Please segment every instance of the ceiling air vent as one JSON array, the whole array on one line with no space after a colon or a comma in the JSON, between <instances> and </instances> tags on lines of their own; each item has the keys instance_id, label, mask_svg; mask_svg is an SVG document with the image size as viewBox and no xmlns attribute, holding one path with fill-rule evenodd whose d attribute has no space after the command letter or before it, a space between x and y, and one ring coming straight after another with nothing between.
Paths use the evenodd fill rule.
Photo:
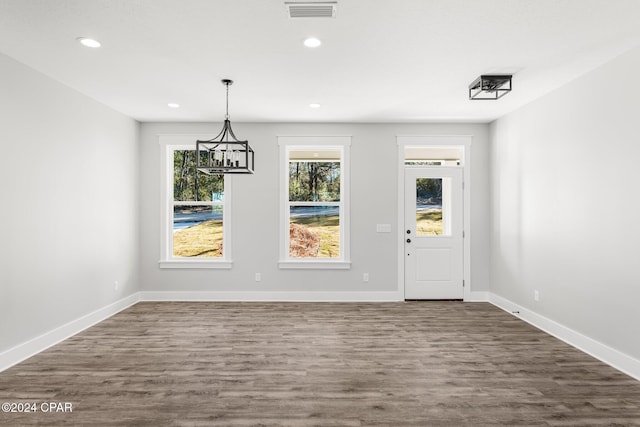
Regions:
<instances>
[{"instance_id":1,"label":"ceiling air vent","mask_svg":"<svg viewBox=\"0 0 640 427\"><path fill-rule=\"evenodd\" d=\"M333 1L326 2L285 2L289 18L335 18L336 12L337 2Z\"/></svg>"}]
</instances>

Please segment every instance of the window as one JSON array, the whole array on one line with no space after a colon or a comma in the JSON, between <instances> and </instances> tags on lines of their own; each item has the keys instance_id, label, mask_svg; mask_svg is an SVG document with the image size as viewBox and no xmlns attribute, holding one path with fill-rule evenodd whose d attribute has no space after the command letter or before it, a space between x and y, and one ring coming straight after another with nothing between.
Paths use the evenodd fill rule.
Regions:
<instances>
[{"instance_id":1,"label":"window","mask_svg":"<svg viewBox=\"0 0 640 427\"><path fill-rule=\"evenodd\" d=\"M164 194L162 221L163 231L161 268L231 268L230 248L228 236L229 224L228 206L229 202L229 179L222 175L208 175L197 171L195 165L195 137L161 137L161 143L168 139L164 149L165 167L164 173L166 190ZM190 144L170 144L177 139L186 139Z\"/></svg>"},{"instance_id":2,"label":"window","mask_svg":"<svg viewBox=\"0 0 640 427\"><path fill-rule=\"evenodd\" d=\"M282 214L281 268L349 268L348 231L348 153L350 137L310 137L306 138L282 137L279 140L282 156L282 182L281 186Z\"/></svg>"},{"instance_id":3,"label":"window","mask_svg":"<svg viewBox=\"0 0 640 427\"><path fill-rule=\"evenodd\" d=\"M447 177L440 178L416 178L416 227L415 232L417 236L451 236L451 220L452 211L451 207L452 189L452 179Z\"/></svg>"},{"instance_id":4,"label":"window","mask_svg":"<svg viewBox=\"0 0 640 427\"><path fill-rule=\"evenodd\" d=\"M445 166L463 166L463 147L459 146L406 146L404 149L404 166L417 166L422 167Z\"/></svg>"}]
</instances>

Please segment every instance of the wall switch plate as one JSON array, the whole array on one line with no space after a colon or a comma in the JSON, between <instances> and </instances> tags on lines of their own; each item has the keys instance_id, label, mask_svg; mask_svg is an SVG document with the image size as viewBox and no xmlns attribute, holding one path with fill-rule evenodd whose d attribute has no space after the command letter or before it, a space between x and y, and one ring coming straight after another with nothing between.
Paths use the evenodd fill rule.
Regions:
<instances>
[{"instance_id":1,"label":"wall switch plate","mask_svg":"<svg viewBox=\"0 0 640 427\"><path fill-rule=\"evenodd\" d=\"M368 273L364 273L363 276L363 280L364 282L368 282L369 280L369 275Z\"/></svg>"},{"instance_id":2,"label":"wall switch plate","mask_svg":"<svg viewBox=\"0 0 640 427\"><path fill-rule=\"evenodd\" d=\"M256 273L255 276L255 280L256 282L260 282L261 280L261 273Z\"/></svg>"},{"instance_id":3,"label":"wall switch plate","mask_svg":"<svg viewBox=\"0 0 640 427\"><path fill-rule=\"evenodd\" d=\"M538 290L534 290L534 299L535 301L539 301L539 294Z\"/></svg>"},{"instance_id":4,"label":"wall switch plate","mask_svg":"<svg viewBox=\"0 0 640 427\"><path fill-rule=\"evenodd\" d=\"M381 233L390 233L391 231L391 224L377 224L376 227L376 232Z\"/></svg>"}]
</instances>

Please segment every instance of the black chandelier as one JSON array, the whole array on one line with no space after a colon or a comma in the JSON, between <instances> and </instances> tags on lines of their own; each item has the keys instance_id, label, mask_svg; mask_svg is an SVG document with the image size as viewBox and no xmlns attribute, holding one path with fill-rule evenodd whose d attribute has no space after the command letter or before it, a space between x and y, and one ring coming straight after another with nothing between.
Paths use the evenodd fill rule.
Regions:
<instances>
[{"instance_id":1,"label":"black chandelier","mask_svg":"<svg viewBox=\"0 0 640 427\"><path fill-rule=\"evenodd\" d=\"M497 100L511 91L512 85L512 75L481 75L469 85L469 100Z\"/></svg>"},{"instance_id":2,"label":"black chandelier","mask_svg":"<svg viewBox=\"0 0 640 427\"><path fill-rule=\"evenodd\" d=\"M196 148L197 170L207 174L254 174L254 152L247 141L239 141L233 132L229 118L228 107L229 87L234 81L227 79L223 79L222 84L226 86L226 112L223 127L219 134L211 140L197 140Z\"/></svg>"}]
</instances>

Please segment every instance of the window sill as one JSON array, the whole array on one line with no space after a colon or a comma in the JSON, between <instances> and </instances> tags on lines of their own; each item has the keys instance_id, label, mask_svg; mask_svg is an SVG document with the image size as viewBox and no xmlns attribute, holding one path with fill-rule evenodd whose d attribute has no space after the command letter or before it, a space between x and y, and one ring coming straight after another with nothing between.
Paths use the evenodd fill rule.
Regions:
<instances>
[{"instance_id":1,"label":"window sill","mask_svg":"<svg viewBox=\"0 0 640 427\"><path fill-rule=\"evenodd\" d=\"M213 261L191 260L162 260L158 262L160 269L231 269L233 262L231 261L227 261L217 260Z\"/></svg>"},{"instance_id":2,"label":"window sill","mask_svg":"<svg viewBox=\"0 0 640 427\"><path fill-rule=\"evenodd\" d=\"M327 270L331 270L350 269L351 265L351 261L334 261L312 260L289 260L285 261L279 261L278 265L280 269L306 269Z\"/></svg>"}]
</instances>

